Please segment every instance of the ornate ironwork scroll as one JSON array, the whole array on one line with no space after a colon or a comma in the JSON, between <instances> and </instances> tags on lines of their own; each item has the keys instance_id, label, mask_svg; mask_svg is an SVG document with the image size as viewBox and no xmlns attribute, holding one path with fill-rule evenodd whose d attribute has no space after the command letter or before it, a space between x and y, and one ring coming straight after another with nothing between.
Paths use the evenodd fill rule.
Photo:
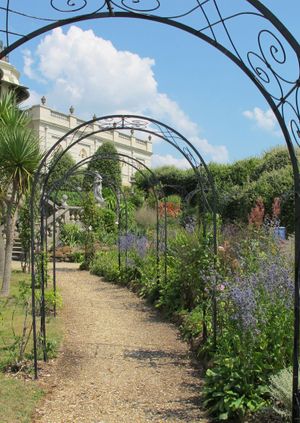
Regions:
<instances>
[{"instance_id":1,"label":"ornate ironwork scroll","mask_svg":"<svg viewBox=\"0 0 300 423\"><path fill-rule=\"evenodd\" d=\"M56 27L85 20L112 17L143 19L160 22L191 33L219 50L238 65L250 78L268 101L278 120L290 149L300 144L299 116L300 56L300 47L296 40L275 16L257 0L187 0L183 2L163 0L50 0L43 2L43 6L37 7L35 2L31 0L16 5L10 0L0 0L0 31L5 35L6 47L0 55L4 56L27 41ZM240 27L247 28L247 40L240 41ZM22 28L23 33L17 33L15 28Z\"/></svg>"},{"instance_id":2,"label":"ornate ironwork scroll","mask_svg":"<svg viewBox=\"0 0 300 423\"><path fill-rule=\"evenodd\" d=\"M237 65L250 79L266 100L274 113L287 143L294 172L296 217L295 238L295 333L294 356L293 422L300 421L300 401L298 377L300 341L300 295L300 185L298 155L294 149L299 147L300 139L299 89L300 85L300 47L298 42L283 24L258 0L188 0L182 1L152 0L51 0L40 2L29 0L14 5L12 0L0 0L0 32L5 35L6 47L0 54L0 59L28 41L54 28L77 22L105 18L122 18L147 20L175 27L191 34L214 47ZM247 37L241 41L240 28L247 30ZM21 28L22 33L17 32L17 28Z\"/></svg>"}]
</instances>

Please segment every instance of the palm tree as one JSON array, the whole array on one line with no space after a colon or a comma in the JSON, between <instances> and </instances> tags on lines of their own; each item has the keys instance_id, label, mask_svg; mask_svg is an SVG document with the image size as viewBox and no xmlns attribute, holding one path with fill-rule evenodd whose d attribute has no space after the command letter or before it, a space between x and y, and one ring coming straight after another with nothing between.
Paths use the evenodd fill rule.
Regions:
<instances>
[{"instance_id":1,"label":"palm tree","mask_svg":"<svg viewBox=\"0 0 300 423\"><path fill-rule=\"evenodd\" d=\"M8 93L0 99L0 178L2 182L1 188L2 192L1 200L4 206L4 230L6 237L3 276L1 295L5 296L9 295L11 274L12 248L13 250L14 235L17 213L23 197L27 190L29 189L32 176L40 161L39 140L28 127L29 120L25 112L19 110L16 104L14 93Z\"/></svg>"},{"instance_id":2,"label":"palm tree","mask_svg":"<svg viewBox=\"0 0 300 423\"><path fill-rule=\"evenodd\" d=\"M4 262L4 258L5 246L3 232L2 221L3 223L4 212L5 204L3 200L3 194L1 190L2 183L1 182L1 177L0 179L0 278L4 277L3 276Z\"/></svg>"}]
</instances>

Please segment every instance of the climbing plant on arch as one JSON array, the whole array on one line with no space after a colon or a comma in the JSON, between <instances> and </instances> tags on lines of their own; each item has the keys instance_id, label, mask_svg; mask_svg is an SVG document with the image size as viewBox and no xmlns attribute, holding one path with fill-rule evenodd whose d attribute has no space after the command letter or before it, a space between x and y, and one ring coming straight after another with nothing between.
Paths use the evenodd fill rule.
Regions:
<instances>
[{"instance_id":1,"label":"climbing plant on arch","mask_svg":"<svg viewBox=\"0 0 300 423\"><path fill-rule=\"evenodd\" d=\"M295 320L294 334L293 422L299 421L300 413L299 375L300 305L300 276L299 272L300 250L300 187L299 166L295 151L300 143L300 118L299 99L300 77L299 69L300 55L300 47L298 42L284 25L258 0L205 0L175 1L171 2L164 0L51 0L44 2L43 16L35 16L35 2L30 0L18 10L12 9L9 1L0 10L2 26L0 30L6 37L6 47L0 55L0 59L28 41L52 29L76 22L107 18L141 19L172 26L188 33L207 43L218 50L239 67L243 73L247 75L266 100L275 115L287 143L294 175L295 197ZM247 45L239 43L239 34L235 26L236 21L242 24L247 33ZM20 28L20 20L22 23L23 33L17 33L14 28Z\"/></svg>"}]
</instances>

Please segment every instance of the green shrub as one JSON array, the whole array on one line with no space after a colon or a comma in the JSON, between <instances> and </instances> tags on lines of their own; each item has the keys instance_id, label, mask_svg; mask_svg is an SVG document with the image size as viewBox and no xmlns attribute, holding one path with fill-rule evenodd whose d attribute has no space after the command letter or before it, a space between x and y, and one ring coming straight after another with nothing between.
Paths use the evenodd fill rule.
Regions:
<instances>
[{"instance_id":1,"label":"green shrub","mask_svg":"<svg viewBox=\"0 0 300 423\"><path fill-rule=\"evenodd\" d=\"M166 201L175 204L179 206L181 206L182 201L180 196L178 195L172 194L174 195L171 195L167 196Z\"/></svg>"},{"instance_id":2,"label":"green shrub","mask_svg":"<svg viewBox=\"0 0 300 423\"><path fill-rule=\"evenodd\" d=\"M200 275L200 271L210 268L213 261L213 254L211 242L211 238L205 239L199 236L195 233L188 233L183 230L178 229L175 237L169 240L168 251L168 259L167 257L168 267L167 272L168 276L167 280L161 282L160 291L160 297L158 301L158 305L168 310L171 314L175 311L183 309L190 311L201 302L203 303L206 285L204 280Z\"/></svg>"},{"instance_id":3,"label":"green shrub","mask_svg":"<svg viewBox=\"0 0 300 423\"><path fill-rule=\"evenodd\" d=\"M103 178L103 187L107 187L112 182L116 188L121 187L121 168L116 148L113 142L106 141L98 147L87 167L88 172L98 172ZM94 176L87 173L84 178L84 185L86 189L91 189L93 184Z\"/></svg>"},{"instance_id":4,"label":"green shrub","mask_svg":"<svg viewBox=\"0 0 300 423\"><path fill-rule=\"evenodd\" d=\"M68 151L58 161L53 169L53 171L50 175L48 182L48 187L51 188L65 177L66 174L76 163L72 156ZM79 186L81 177L72 175L65 180L64 184L60 186L60 190L68 191L69 190L73 190L74 186ZM58 149L54 153L51 159L50 164L51 169L62 153L62 151ZM54 189L52 192L52 198L54 199L56 190ZM59 195L60 199L63 194L60 193ZM71 194L70 197L71 200Z\"/></svg>"},{"instance_id":5,"label":"green shrub","mask_svg":"<svg viewBox=\"0 0 300 423\"><path fill-rule=\"evenodd\" d=\"M274 375L270 378L270 382L269 387L270 393L273 400L273 405L272 407L275 412L287 421L291 421L292 401L291 389L293 381L292 368L286 368L281 370L278 374Z\"/></svg>"},{"instance_id":6,"label":"green shrub","mask_svg":"<svg viewBox=\"0 0 300 423\"><path fill-rule=\"evenodd\" d=\"M59 291L56 291L56 294L53 289L46 289L44 294L45 306L45 311L46 315L51 315L54 311L54 309L55 305L57 310L58 309L62 308L63 303L62 296ZM37 303L39 303L41 299L41 291L39 290L37 291L36 292L36 297ZM37 308L37 313L40 314L38 307Z\"/></svg>"},{"instance_id":7,"label":"green shrub","mask_svg":"<svg viewBox=\"0 0 300 423\"><path fill-rule=\"evenodd\" d=\"M59 190L56 194L52 196L56 203L61 204L63 201L63 196L67 196L67 198L66 202L68 206L72 206L79 207L81 204L81 193L77 191L73 191L71 190L72 188L70 186L70 190ZM75 187L80 185L80 181L79 180L76 184L75 181L72 186L74 190Z\"/></svg>"},{"instance_id":8,"label":"green shrub","mask_svg":"<svg viewBox=\"0 0 300 423\"><path fill-rule=\"evenodd\" d=\"M81 251L75 251L73 252L72 252L70 257L70 261L76 263L81 263L84 259L84 253Z\"/></svg>"},{"instance_id":9,"label":"green shrub","mask_svg":"<svg viewBox=\"0 0 300 423\"><path fill-rule=\"evenodd\" d=\"M116 213L113 211L105 208L101 208L98 212L98 216L97 216L99 220L98 224L98 228L108 233L115 233L117 228L116 223Z\"/></svg>"},{"instance_id":10,"label":"green shrub","mask_svg":"<svg viewBox=\"0 0 300 423\"><path fill-rule=\"evenodd\" d=\"M60 241L61 241L63 245L73 247L78 245L82 243L83 239L83 236L82 231L78 225L74 223L67 223L63 225L62 226L60 232Z\"/></svg>"},{"instance_id":11,"label":"green shrub","mask_svg":"<svg viewBox=\"0 0 300 423\"><path fill-rule=\"evenodd\" d=\"M189 312L183 309L180 313L180 317L182 321L180 327L182 335L185 340L191 341L198 338L202 333L203 312L202 307L198 305L193 310Z\"/></svg>"},{"instance_id":12,"label":"green shrub","mask_svg":"<svg viewBox=\"0 0 300 423\"><path fill-rule=\"evenodd\" d=\"M128 197L129 195L130 200L135 207L137 208L142 207L142 206L144 202L144 193L143 191L138 189L134 189L134 192L128 192Z\"/></svg>"},{"instance_id":13,"label":"green shrub","mask_svg":"<svg viewBox=\"0 0 300 423\"><path fill-rule=\"evenodd\" d=\"M108 282L118 282L120 277L119 269L117 262L117 255L115 251L103 251L97 253L90 267L90 272L93 274L104 277Z\"/></svg>"},{"instance_id":14,"label":"green shrub","mask_svg":"<svg viewBox=\"0 0 300 423\"><path fill-rule=\"evenodd\" d=\"M251 361L251 357L225 357L220 356L214 362L213 369L208 369L206 373L204 392L205 400L204 404L209 410L210 414L218 420L228 421L234 419L238 421L242 421L243 417L249 413L256 412L266 406L267 402L264 398L269 390L260 376L260 367Z\"/></svg>"},{"instance_id":15,"label":"green shrub","mask_svg":"<svg viewBox=\"0 0 300 423\"><path fill-rule=\"evenodd\" d=\"M220 267L223 273L222 284L222 291L218 297L218 330L217 347L213 360L211 369L207 373L205 381L205 390L206 404L213 416L221 420L240 419L249 413L255 412L266 405L269 397L267 387L270 376L290 364L293 346L293 335L285 328L293 326L292 300L293 296L293 285L287 264L273 238L252 231L250 240L246 237L242 240L241 234L236 238L240 240L239 244L227 242L226 248L223 252L223 263ZM239 257L239 263L234 275L230 269L225 270L225 261L228 265L237 259L233 257Z\"/></svg>"},{"instance_id":16,"label":"green shrub","mask_svg":"<svg viewBox=\"0 0 300 423\"><path fill-rule=\"evenodd\" d=\"M47 289L45 292L45 310L48 315L54 311L54 308L59 309L61 309L63 305L63 301L62 296L59 291L54 292L54 290L52 289Z\"/></svg>"}]
</instances>

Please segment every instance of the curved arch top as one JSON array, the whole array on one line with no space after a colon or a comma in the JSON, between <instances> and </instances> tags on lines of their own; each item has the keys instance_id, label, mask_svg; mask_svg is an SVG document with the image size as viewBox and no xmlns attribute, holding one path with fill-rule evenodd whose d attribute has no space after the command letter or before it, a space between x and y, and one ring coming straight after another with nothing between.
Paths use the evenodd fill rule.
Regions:
<instances>
[{"instance_id":1,"label":"curved arch top","mask_svg":"<svg viewBox=\"0 0 300 423\"><path fill-rule=\"evenodd\" d=\"M221 52L237 65L253 82L268 102L276 117L285 138L289 151L294 172L296 192L300 198L300 184L298 158L294 147L300 146L300 108L299 104L300 72L300 45L284 25L259 0L187 0L183 1L175 0L171 3L166 0L45 0L40 12L34 0L30 0L14 9L10 0L2 0L5 6L0 6L0 22L4 23L0 30L6 37L6 48L0 54L0 59L28 41L53 29L77 22L108 18L130 18L147 20L175 27L193 35L206 42ZM247 42L240 42L241 23L247 31ZM13 32L13 27L24 28L24 34Z\"/></svg>"},{"instance_id":2,"label":"curved arch top","mask_svg":"<svg viewBox=\"0 0 300 423\"><path fill-rule=\"evenodd\" d=\"M116 130L121 131L135 131L137 130L155 137L164 141L173 146L186 160L192 168L197 176L199 185L203 191L204 187L200 167L204 167L207 177L207 181L212 192L214 200L216 196L214 181L205 161L202 156L191 142L180 133L173 128L155 119L138 115L110 115L96 118L83 123L72 129L64 135L47 151L42 160L36 173L33 186L34 188L42 173L45 173L45 166L47 169L45 180L47 185L50 174L54 171L56 165L63 155L79 142L96 134L103 132ZM53 164L50 160L52 153L60 147L61 153ZM210 210L215 212L215 200L211 204L207 203ZM68 140L67 146L62 150L62 142Z\"/></svg>"},{"instance_id":3,"label":"curved arch top","mask_svg":"<svg viewBox=\"0 0 300 423\"><path fill-rule=\"evenodd\" d=\"M295 149L300 146L300 47L298 42L283 24L258 0L80 0L45 0L41 2L30 0L18 3L18 9L14 9L13 0L1 0L0 5L0 30L6 37L6 47L0 54L0 59L28 41L53 29L78 22L108 18L129 18L146 20L171 26L191 34L217 49L238 66L250 79L266 100L274 113L284 135L289 151L294 174L295 190L295 210L296 214L295 229L295 314L293 384L293 423L300 420L300 394L298 380L300 341L299 334L300 320L300 183L298 159ZM198 153L193 146L189 145L185 156L192 166L190 154L193 150L192 157L196 157ZM240 30L247 31L247 37L241 41ZM15 28L22 28L23 33L17 33ZM175 146L177 139L173 144L172 135L169 142Z\"/></svg>"},{"instance_id":4,"label":"curved arch top","mask_svg":"<svg viewBox=\"0 0 300 423\"><path fill-rule=\"evenodd\" d=\"M12 2L3 0L4 6L0 7L0 32L5 33L6 47L0 54L0 59L28 41L55 28L73 23L104 18L130 18L147 20L175 27L191 34L206 42L220 51L236 64L255 84L267 101L275 114L285 138L292 158L295 173L298 173L298 166L293 146L300 146L300 101L299 97L300 79L300 47L298 42L283 24L259 0L188 0L182 1L150 0L46 0L39 9L33 0L29 0L15 9ZM247 42L240 40L240 29L247 30ZM22 33L15 32L14 28L22 28Z\"/></svg>"}]
</instances>

